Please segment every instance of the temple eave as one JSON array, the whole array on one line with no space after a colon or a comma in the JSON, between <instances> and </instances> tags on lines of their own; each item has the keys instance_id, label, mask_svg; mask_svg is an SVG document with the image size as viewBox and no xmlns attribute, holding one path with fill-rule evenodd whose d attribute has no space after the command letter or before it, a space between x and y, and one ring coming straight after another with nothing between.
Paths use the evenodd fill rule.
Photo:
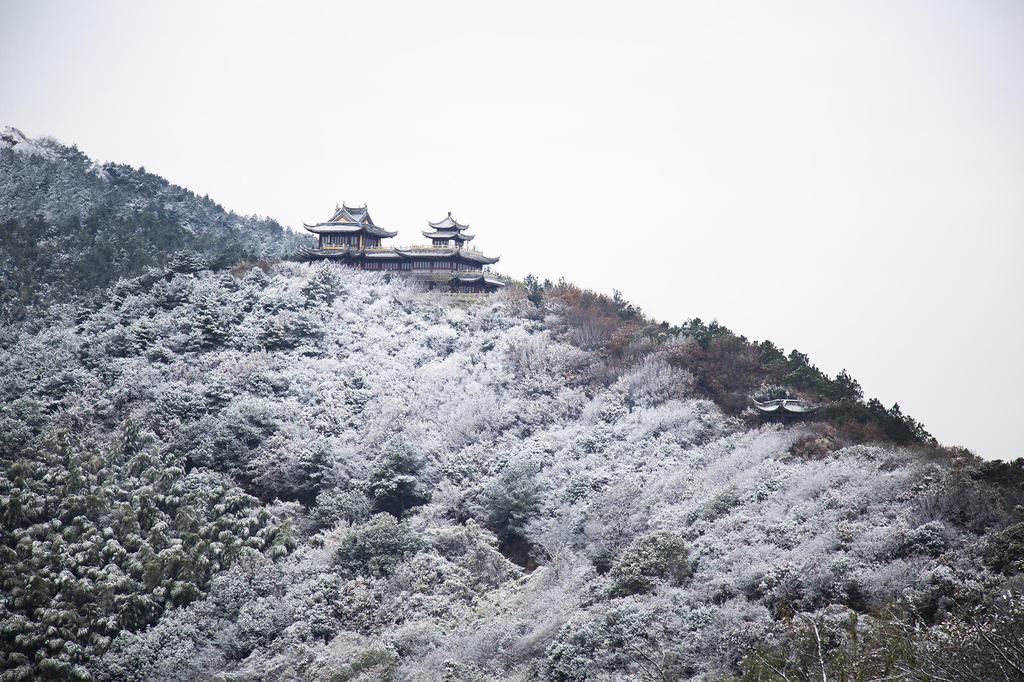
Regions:
<instances>
[{"instance_id":1,"label":"temple eave","mask_svg":"<svg viewBox=\"0 0 1024 682\"><path fill-rule=\"evenodd\" d=\"M423 236L433 239L446 239L460 241L470 241L476 236L449 230L440 230L434 231L424 230L422 232Z\"/></svg>"},{"instance_id":2,"label":"temple eave","mask_svg":"<svg viewBox=\"0 0 1024 682\"><path fill-rule=\"evenodd\" d=\"M322 224L312 225L304 224L304 228L308 231L315 234L355 234L364 233L372 237L389 238L396 236L398 231L389 231L374 225L364 224L338 223L320 223Z\"/></svg>"}]
</instances>

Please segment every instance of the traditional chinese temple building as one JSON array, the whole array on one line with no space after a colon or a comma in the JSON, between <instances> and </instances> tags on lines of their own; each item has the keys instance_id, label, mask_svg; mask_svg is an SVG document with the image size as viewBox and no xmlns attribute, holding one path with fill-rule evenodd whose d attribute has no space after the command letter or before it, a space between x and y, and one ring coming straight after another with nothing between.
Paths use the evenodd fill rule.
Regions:
<instances>
[{"instance_id":1,"label":"traditional chinese temple building","mask_svg":"<svg viewBox=\"0 0 1024 682\"><path fill-rule=\"evenodd\" d=\"M319 236L317 250L348 252L380 247L382 238L390 238L396 236L397 232L388 231L375 225L365 205L361 208L349 207L342 204L328 221L312 225L304 224L305 229Z\"/></svg>"},{"instance_id":2,"label":"traditional chinese temple building","mask_svg":"<svg viewBox=\"0 0 1024 682\"><path fill-rule=\"evenodd\" d=\"M365 205L361 208L349 207L342 203L327 222L304 226L306 230L318 236L317 248L305 250L301 255L308 260L330 260L365 270L396 271L410 274L426 283L429 288L447 287L456 293L487 293L506 285L484 269L499 261L498 257L491 258L474 248L465 245L475 237L465 232L469 226L458 223L450 214L439 222L428 222L429 229L422 233L431 240L431 244L403 247L382 246L382 240L397 236L397 231L390 231L375 225Z\"/></svg>"}]
</instances>

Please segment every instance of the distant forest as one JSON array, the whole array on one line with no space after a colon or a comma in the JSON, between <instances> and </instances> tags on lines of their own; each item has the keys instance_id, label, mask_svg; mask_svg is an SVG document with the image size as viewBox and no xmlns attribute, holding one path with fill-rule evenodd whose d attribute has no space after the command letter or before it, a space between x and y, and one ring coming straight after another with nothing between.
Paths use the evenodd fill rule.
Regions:
<instances>
[{"instance_id":1,"label":"distant forest","mask_svg":"<svg viewBox=\"0 0 1024 682\"><path fill-rule=\"evenodd\" d=\"M139 275L148 267L223 267L246 258L280 258L293 252L307 240L267 218L245 217L230 213L207 197L200 197L155 175L120 164L96 164L75 148L44 140L37 143L40 153L26 154L0 147L0 294L0 320L23 319L29 307L67 300L75 294L108 285L120 278Z\"/></svg>"}]
</instances>

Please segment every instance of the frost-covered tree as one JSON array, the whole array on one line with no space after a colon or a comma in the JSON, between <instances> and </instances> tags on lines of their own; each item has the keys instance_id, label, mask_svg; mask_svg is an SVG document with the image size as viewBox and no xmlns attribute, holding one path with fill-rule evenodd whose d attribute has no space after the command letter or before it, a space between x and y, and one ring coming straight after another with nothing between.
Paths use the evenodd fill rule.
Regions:
<instances>
[{"instance_id":1,"label":"frost-covered tree","mask_svg":"<svg viewBox=\"0 0 1024 682\"><path fill-rule=\"evenodd\" d=\"M977 625L1012 642L1016 610L998 605L995 594L1019 594L1020 464L985 465L963 452L894 444L882 431L854 428L846 416L784 426L751 421L732 404L765 387L800 392L785 377L806 360L744 341L717 324L654 325L623 301L553 283L535 305L517 288L477 301L451 300L369 272L289 263L248 265L229 270L154 268L74 304L52 306L40 318L4 327L0 336L0 669L10 678L93 676L98 679L357 679L385 673L396 679L776 679L768 663L789 676L814 675L818 640L830 674L908 651L939 666L943 643L960 636L966 661L993 653L983 640L966 636ZM859 643L878 642L853 658L851 613Z\"/></svg>"},{"instance_id":2,"label":"frost-covered tree","mask_svg":"<svg viewBox=\"0 0 1024 682\"><path fill-rule=\"evenodd\" d=\"M424 466L422 459L415 454L405 442L395 440L388 443L375 464L367 484L367 490L373 501L373 508L377 511L387 512L400 519L409 510L425 503L430 499L426 484L422 479Z\"/></svg>"}]
</instances>

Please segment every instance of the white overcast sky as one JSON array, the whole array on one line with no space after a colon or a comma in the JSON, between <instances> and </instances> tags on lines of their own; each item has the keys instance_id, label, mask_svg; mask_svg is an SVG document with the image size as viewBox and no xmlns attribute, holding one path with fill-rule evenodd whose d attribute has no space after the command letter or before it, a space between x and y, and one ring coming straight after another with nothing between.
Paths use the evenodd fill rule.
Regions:
<instances>
[{"instance_id":1,"label":"white overcast sky","mask_svg":"<svg viewBox=\"0 0 1024 682\"><path fill-rule=\"evenodd\" d=\"M0 122L76 145L95 158L138 164L244 213L269 215L292 227L327 218L336 202L368 203L377 224L401 231L396 243L421 241L420 228L451 210L478 235L475 244L502 257L501 272L566 279L606 292L617 288L659 320L716 319L740 333L801 350L830 374L845 367L887 405L898 402L946 444L961 444L986 457L1019 458L1024 412L1024 236L1024 1L900 2L460 2L454 3L48 2L0 0Z\"/></svg>"}]
</instances>

